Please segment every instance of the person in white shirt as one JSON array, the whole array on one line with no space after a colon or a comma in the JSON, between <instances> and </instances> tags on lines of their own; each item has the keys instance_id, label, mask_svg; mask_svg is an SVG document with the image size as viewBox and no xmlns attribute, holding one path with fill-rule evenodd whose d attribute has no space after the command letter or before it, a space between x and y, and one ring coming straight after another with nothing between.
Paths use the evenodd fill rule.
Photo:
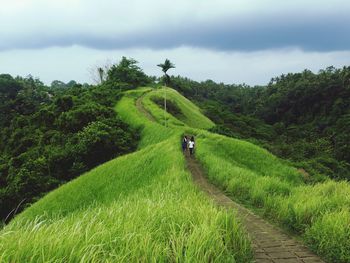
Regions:
<instances>
[{"instance_id":1,"label":"person in white shirt","mask_svg":"<svg viewBox=\"0 0 350 263\"><path fill-rule=\"evenodd\" d=\"M193 135L188 143L188 147L190 152L190 155L193 155L194 151L195 143Z\"/></svg>"}]
</instances>

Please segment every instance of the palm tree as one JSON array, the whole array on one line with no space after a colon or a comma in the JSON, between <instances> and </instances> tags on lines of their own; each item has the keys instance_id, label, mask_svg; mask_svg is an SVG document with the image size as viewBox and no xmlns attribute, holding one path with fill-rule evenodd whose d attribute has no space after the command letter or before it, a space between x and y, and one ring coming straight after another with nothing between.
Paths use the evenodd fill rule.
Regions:
<instances>
[{"instance_id":1,"label":"palm tree","mask_svg":"<svg viewBox=\"0 0 350 263\"><path fill-rule=\"evenodd\" d=\"M170 81L170 77L167 75L167 71L172 68L175 68L175 65L172 63L171 63L169 59L166 59L164 63L162 64L158 64L157 66L162 68L163 73L164 71L165 77L165 86L169 86L168 85Z\"/></svg>"},{"instance_id":2,"label":"palm tree","mask_svg":"<svg viewBox=\"0 0 350 263\"><path fill-rule=\"evenodd\" d=\"M165 87L167 87L168 86L170 82L170 78L167 74L167 71L172 68L175 68L175 65L172 63L171 63L169 59L166 59L164 63L162 64L158 64L157 66L162 68L163 73L164 71L165 77ZM166 105L166 89L164 89L164 114L165 126L167 126L166 117L167 106Z\"/></svg>"}]
</instances>

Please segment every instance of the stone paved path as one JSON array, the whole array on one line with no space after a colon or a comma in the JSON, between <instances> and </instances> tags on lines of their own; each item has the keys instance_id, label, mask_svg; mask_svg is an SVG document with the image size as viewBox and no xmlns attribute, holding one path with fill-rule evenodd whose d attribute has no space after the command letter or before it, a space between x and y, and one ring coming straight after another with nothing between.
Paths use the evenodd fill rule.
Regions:
<instances>
[{"instance_id":1,"label":"stone paved path","mask_svg":"<svg viewBox=\"0 0 350 263\"><path fill-rule=\"evenodd\" d=\"M193 157L186 155L187 165L192 174L194 182L218 204L227 208L237 210L239 216L246 230L251 237L255 256L255 262L260 263L313 263L324 262L307 248L298 241L284 233L283 231L270 224L244 207L238 204L228 197L219 189L207 181L207 179L203 176L204 172L198 161Z\"/></svg>"}]
</instances>

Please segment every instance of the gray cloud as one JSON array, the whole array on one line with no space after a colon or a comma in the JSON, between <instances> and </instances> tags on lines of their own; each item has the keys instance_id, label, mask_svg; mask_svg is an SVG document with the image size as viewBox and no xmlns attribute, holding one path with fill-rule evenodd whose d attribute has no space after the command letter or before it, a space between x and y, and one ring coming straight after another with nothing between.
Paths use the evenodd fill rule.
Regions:
<instances>
[{"instance_id":1,"label":"gray cloud","mask_svg":"<svg viewBox=\"0 0 350 263\"><path fill-rule=\"evenodd\" d=\"M290 72L297 72L307 68L316 71L331 65L339 67L349 64L350 58L350 2L346 0L320 0L316 1L294 0L176 0L112 0L12 0L2 2L0 12L0 72L25 76L29 74L39 77L47 83L55 79L66 81L73 79L83 82L89 82L87 68L108 58L115 62L122 56L132 57L140 61L141 66L147 74L161 75L157 64L167 58L176 63L176 69L172 70L171 74L186 76L198 80L210 79L231 83L265 84L274 76Z\"/></svg>"},{"instance_id":2,"label":"gray cloud","mask_svg":"<svg viewBox=\"0 0 350 263\"><path fill-rule=\"evenodd\" d=\"M40 15L34 20L35 12L30 13L24 17L27 23L23 28L21 23L13 23L13 29L8 28L4 30L0 44L0 50L19 49L38 49L57 46L62 47L77 45L95 49L106 50L129 48L141 48L164 49L188 46L217 50L234 51L252 51L290 47L295 47L309 51L333 51L350 50L350 17L346 11L350 11L350 5L341 0L334 1L334 8L320 8L300 2L300 10L289 4L281 5L276 1L262 1L272 6L259 6L258 1L251 1L257 5L253 5L244 7L244 1L238 1L242 5L237 7L224 0L217 1L218 5L205 6L197 9L195 4L187 6L184 1L171 4L180 6L174 12L155 9L157 4L161 5L161 1L151 0L154 5L148 6L139 1L133 1L135 5L141 5L142 10L123 5L125 12L119 10L120 3L111 6L111 10L117 10L114 18L111 12L105 9L106 1L101 1L100 9L93 10L97 1L88 0L85 4L91 7L82 13L78 13L74 16L74 9L69 13L54 13L49 18L50 10L47 6L44 10L38 9L40 14L47 11L41 22ZM77 0L75 8L77 12L84 3ZM322 7L322 1L317 1L318 5ZM12 18L4 18L5 22ZM344 6L337 6L336 2Z\"/></svg>"}]
</instances>

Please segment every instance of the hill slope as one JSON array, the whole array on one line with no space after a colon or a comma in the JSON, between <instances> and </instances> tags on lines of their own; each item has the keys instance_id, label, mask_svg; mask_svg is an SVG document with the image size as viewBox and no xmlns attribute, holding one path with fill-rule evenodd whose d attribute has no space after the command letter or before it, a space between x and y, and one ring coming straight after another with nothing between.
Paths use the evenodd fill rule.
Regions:
<instances>
[{"instance_id":1,"label":"hill slope","mask_svg":"<svg viewBox=\"0 0 350 263\"><path fill-rule=\"evenodd\" d=\"M270 83L265 86L229 85L208 80L204 82L198 82L179 76L171 78L171 86L199 105L208 117L216 123L215 131L225 135L251 141L267 149L283 159L288 159L296 166L304 169L311 175L310 180L319 181L324 177L350 180L350 118L350 67L337 68L329 67L316 73L307 70L297 73L288 73L271 79Z\"/></svg>"},{"instance_id":2,"label":"hill slope","mask_svg":"<svg viewBox=\"0 0 350 263\"><path fill-rule=\"evenodd\" d=\"M211 201L192 184L189 173L185 169L184 159L178 144L181 129L167 129L156 123L149 122L135 108L135 99L147 91L147 89L127 93L117 106L117 110L134 125L142 128L142 138L139 151L113 160L100 166L52 192L17 217L0 232L0 261L28 262L65 261L73 262L80 261L108 261L115 262L156 261L196 261L201 262L213 259L226 262L247 262L251 257L249 242L232 212L222 210L214 206Z\"/></svg>"},{"instance_id":3,"label":"hill slope","mask_svg":"<svg viewBox=\"0 0 350 263\"><path fill-rule=\"evenodd\" d=\"M0 261L27 261L64 260L77 261L82 258L90 260L133 261L194 261L229 261L248 262L252 256L249 242L232 212L224 211L214 206L191 182L179 144L182 134L196 134L197 151L195 155L206 169L210 180L238 199L260 208L263 213L302 235L307 243L319 253L334 261L346 262L350 260L348 237L350 233L348 226L350 201L349 196L350 188L347 182L328 182L307 186L302 175L265 150L247 142L211 133L204 129L212 127L212 122L202 115L199 110L175 91L167 89L167 94L182 112L179 119L166 113L153 102L154 98L161 98L165 90L155 90L144 88L126 93L116 108L122 119L132 125L141 129L142 137L138 151L109 162L97 168L51 193L21 214L1 232ZM136 101L141 95L144 107L156 122L149 121L135 106ZM166 116L168 128L160 125Z\"/></svg>"},{"instance_id":4,"label":"hill slope","mask_svg":"<svg viewBox=\"0 0 350 263\"><path fill-rule=\"evenodd\" d=\"M197 151L196 156L206 169L210 180L221 187L235 198L258 208L267 216L304 237L305 242L319 254L332 261L346 262L350 261L350 249L347 237L350 233L348 226L350 219L349 209L350 205L349 193L350 187L348 182L337 182L330 180L312 185L306 184L309 180L302 174L262 148L247 142L218 135L199 129L194 129L186 126L182 129L185 133L197 135ZM146 100L145 107L159 122L163 119L164 113L161 109ZM173 116L169 116L169 122L175 127L182 127ZM160 91L150 93L144 98L163 95ZM333 222L330 218L334 218Z\"/></svg>"}]
</instances>

